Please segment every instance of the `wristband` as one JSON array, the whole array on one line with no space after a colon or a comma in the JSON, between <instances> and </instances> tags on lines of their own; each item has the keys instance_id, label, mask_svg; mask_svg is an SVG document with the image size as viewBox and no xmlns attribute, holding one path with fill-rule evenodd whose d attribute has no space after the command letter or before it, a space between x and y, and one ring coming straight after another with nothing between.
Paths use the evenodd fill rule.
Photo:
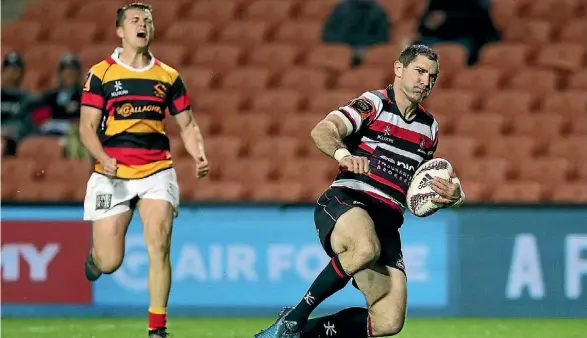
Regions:
<instances>
[{"instance_id":1,"label":"wristband","mask_svg":"<svg viewBox=\"0 0 587 338\"><path fill-rule=\"evenodd\" d=\"M333 155L333 158L338 161L338 162L345 157L353 155L345 148L340 148L336 150Z\"/></svg>"}]
</instances>

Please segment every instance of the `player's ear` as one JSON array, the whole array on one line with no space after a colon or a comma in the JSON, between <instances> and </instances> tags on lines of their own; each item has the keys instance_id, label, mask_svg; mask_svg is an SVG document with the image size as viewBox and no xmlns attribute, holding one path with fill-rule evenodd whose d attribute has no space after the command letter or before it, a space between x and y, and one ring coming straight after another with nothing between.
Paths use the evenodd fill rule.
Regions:
<instances>
[{"instance_id":1,"label":"player's ear","mask_svg":"<svg viewBox=\"0 0 587 338\"><path fill-rule=\"evenodd\" d=\"M116 31L117 35L120 39L124 38L124 31L122 27L117 27Z\"/></svg>"},{"instance_id":2,"label":"player's ear","mask_svg":"<svg viewBox=\"0 0 587 338\"><path fill-rule=\"evenodd\" d=\"M394 63L394 71L395 77L400 78L402 77L403 71L403 66L399 60L396 60Z\"/></svg>"}]
</instances>

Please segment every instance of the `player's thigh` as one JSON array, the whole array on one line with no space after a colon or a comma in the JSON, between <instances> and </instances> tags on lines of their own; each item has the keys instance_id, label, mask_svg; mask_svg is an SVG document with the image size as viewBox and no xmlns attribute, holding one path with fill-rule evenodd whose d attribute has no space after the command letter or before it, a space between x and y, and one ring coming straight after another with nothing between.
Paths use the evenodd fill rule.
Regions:
<instances>
[{"instance_id":1,"label":"player's thigh","mask_svg":"<svg viewBox=\"0 0 587 338\"><path fill-rule=\"evenodd\" d=\"M122 209L119 213L114 214L110 216L93 221L92 228L93 250L96 259L101 262L104 267L111 266L114 268L120 264L124 255L125 247L125 238L132 216L133 211L128 208L124 208L121 206L113 208L113 210Z\"/></svg>"},{"instance_id":2,"label":"player's thigh","mask_svg":"<svg viewBox=\"0 0 587 338\"><path fill-rule=\"evenodd\" d=\"M317 205L315 211L315 222L320 240L325 249L329 255L339 254L346 251L356 249L356 247L373 250L378 252L380 247L373 221L367 211L362 206L366 205L363 202L359 201L357 196L354 196L353 192L346 189L336 188L331 188L324 192L317 201Z\"/></svg>"},{"instance_id":3,"label":"player's thigh","mask_svg":"<svg viewBox=\"0 0 587 338\"><path fill-rule=\"evenodd\" d=\"M397 334L402 328L405 321L407 304L407 282L405 272L399 269L378 263L369 268L356 273L353 277L358 287L364 295L368 305L371 323L373 329L375 334Z\"/></svg>"}]
</instances>

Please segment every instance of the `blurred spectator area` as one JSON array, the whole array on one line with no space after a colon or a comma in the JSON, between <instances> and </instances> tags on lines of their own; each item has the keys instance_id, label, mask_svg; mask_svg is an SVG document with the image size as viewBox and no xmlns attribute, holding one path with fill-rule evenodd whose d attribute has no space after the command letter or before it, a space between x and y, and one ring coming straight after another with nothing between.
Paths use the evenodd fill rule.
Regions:
<instances>
[{"instance_id":1,"label":"blurred spectator area","mask_svg":"<svg viewBox=\"0 0 587 338\"><path fill-rule=\"evenodd\" d=\"M392 19L392 44L368 50L362 67L350 69L350 50L345 46L322 45L321 38L323 23L336 0L157 0L148 2L154 6L156 39L152 49L156 57L180 70L193 99L194 112L205 136L207 152L212 165L211 178L199 181L195 180L193 166L184 149L173 121L168 121L168 131L184 200L254 200L313 201L336 175L336 163L316 150L309 135L311 128L330 111L366 90L381 88L392 81L392 63L402 50L401 41L407 37L414 38L419 15L426 5L423 0L380 0ZM463 49L459 45L443 44L435 46L440 53L441 75L438 85L425 105L439 119L441 134L437 155L453 162L471 201L537 202L550 200L568 202L587 201L587 3L583 0L493 0L493 18L504 37L502 42L485 47L476 66L467 68ZM67 50L79 53L85 69L108 56L118 44L114 26L116 8L125 2L109 0L89 2L66 0L30 1L21 20L2 26L2 52L17 50L23 52L27 63L25 88L35 91L49 88L57 82L53 76L59 56ZM86 163L63 159L59 141L48 137L26 139L19 145L17 157L2 160L2 200L82 200L91 166Z\"/></svg>"}]
</instances>

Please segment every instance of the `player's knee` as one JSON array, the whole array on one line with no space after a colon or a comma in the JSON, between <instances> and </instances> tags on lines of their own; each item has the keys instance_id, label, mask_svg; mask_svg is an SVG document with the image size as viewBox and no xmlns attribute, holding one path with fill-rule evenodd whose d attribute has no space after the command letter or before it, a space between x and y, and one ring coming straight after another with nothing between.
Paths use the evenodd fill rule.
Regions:
<instances>
[{"instance_id":1,"label":"player's knee","mask_svg":"<svg viewBox=\"0 0 587 338\"><path fill-rule=\"evenodd\" d=\"M170 234L166 231L160 230L150 234L147 239L147 249L149 256L153 259L161 259L169 256L170 250Z\"/></svg>"},{"instance_id":2,"label":"player's knee","mask_svg":"<svg viewBox=\"0 0 587 338\"><path fill-rule=\"evenodd\" d=\"M121 266L123 259L123 255L114 253L106 254L101 254L95 251L93 254L95 263L102 273L106 274L110 274L116 271Z\"/></svg>"},{"instance_id":3,"label":"player's knee","mask_svg":"<svg viewBox=\"0 0 587 338\"><path fill-rule=\"evenodd\" d=\"M404 316L392 315L389 314L385 316L378 316L372 321L373 325L372 329L374 336L378 337L382 337L391 336L399 334L402 330L405 322Z\"/></svg>"},{"instance_id":4,"label":"player's knee","mask_svg":"<svg viewBox=\"0 0 587 338\"><path fill-rule=\"evenodd\" d=\"M361 241L357 242L354 248L354 256L360 261L362 265L368 265L378 260L380 256L381 250L380 242L376 239L366 239Z\"/></svg>"}]
</instances>

